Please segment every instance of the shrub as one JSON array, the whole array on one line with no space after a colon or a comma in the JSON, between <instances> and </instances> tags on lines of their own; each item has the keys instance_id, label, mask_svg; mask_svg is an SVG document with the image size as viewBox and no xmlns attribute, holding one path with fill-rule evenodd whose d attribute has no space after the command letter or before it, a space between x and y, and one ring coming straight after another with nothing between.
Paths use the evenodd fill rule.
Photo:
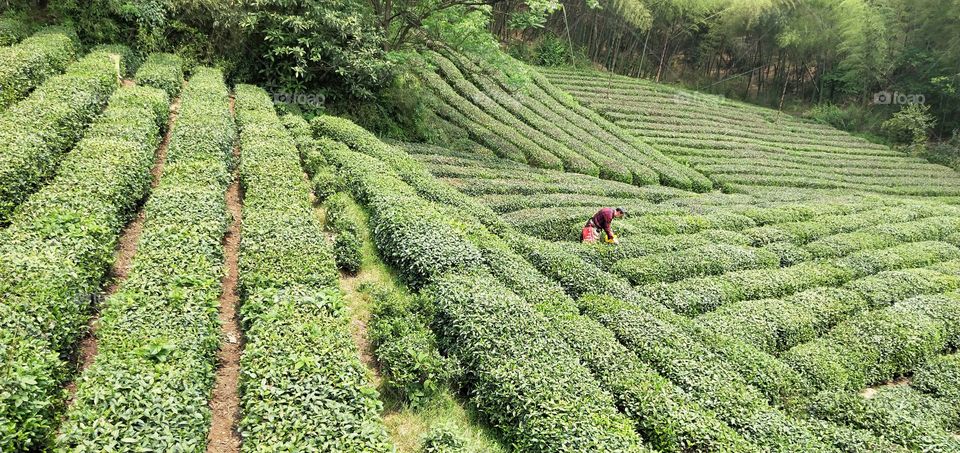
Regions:
<instances>
[{"instance_id":1,"label":"shrub","mask_svg":"<svg viewBox=\"0 0 960 453\"><path fill-rule=\"evenodd\" d=\"M644 361L649 363L674 382L678 382L695 400L703 402L724 421L762 448L783 448L793 451L821 451L826 446L815 438L802 424L769 405L757 389L747 384L742 376L731 368L727 362L700 342L689 336L685 330L658 316L657 310L608 297L592 295L579 300L585 313L611 329L622 343Z\"/></svg>"},{"instance_id":2,"label":"shrub","mask_svg":"<svg viewBox=\"0 0 960 453\"><path fill-rule=\"evenodd\" d=\"M386 165L367 155L345 150L332 153L330 158L349 182L355 197L366 204L370 212L370 225L374 240L385 261L398 267L406 280L416 287L422 286L432 279L451 269L467 269L481 265L480 252L451 224L454 220L442 215L429 203L417 197L414 190L400 179L393 176Z\"/></svg>"},{"instance_id":3,"label":"shrub","mask_svg":"<svg viewBox=\"0 0 960 453\"><path fill-rule=\"evenodd\" d=\"M478 106L488 114L493 121L498 121L520 132L522 136L530 139L544 150L554 155L562 161L563 168L567 171L595 176L599 176L599 170L595 160L574 151L556 140L557 137L548 136L542 130L530 126L516 117L486 93L481 91L464 77L463 73L447 59L436 53L426 53L432 63L436 65L440 73L462 98L458 103L471 102ZM617 165L611 162L614 179L628 183L632 181L632 177L629 171L623 168L623 164Z\"/></svg>"},{"instance_id":4,"label":"shrub","mask_svg":"<svg viewBox=\"0 0 960 453\"><path fill-rule=\"evenodd\" d=\"M0 48L0 111L15 103L35 87L43 83L46 79L62 72L76 58L77 46L75 38L69 31L54 27L41 31L20 43L8 47Z\"/></svg>"},{"instance_id":5,"label":"shrub","mask_svg":"<svg viewBox=\"0 0 960 453\"><path fill-rule=\"evenodd\" d=\"M954 353L935 357L916 370L911 384L913 387L936 396L954 401L960 401L960 354Z\"/></svg>"},{"instance_id":6,"label":"shrub","mask_svg":"<svg viewBox=\"0 0 960 453\"><path fill-rule=\"evenodd\" d=\"M815 121L843 130L848 128L851 120L850 114L836 105L828 103L814 105L805 115Z\"/></svg>"},{"instance_id":7,"label":"shrub","mask_svg":"<svg viewBox=\"0 0 960 453\"><path fill-rule=\"evenodd\" d=\"M409 296L398 291L377 286L371 292L373 306L369 332L381 370L387 378L388 386L399 392L404 400L416 406L423 404L442 390L450 377L453 366L439 352L436 337L429 327L433 317L432 308L429 301L424 298Z\"/></svg>"},{"instance_id":8,"label":"shrub","mask_svg":"<svg viewBox=\"0 0 960 453\"><path fill-rule=\"evenodd\" d=\"M146 85L162 89L172 98L177 96L180 92L183 82L183 62L181 58L176 55L164 53L150 54L144 63L137 72L135 79L138 84Z\"/></svg>"},{"instance_id":9,"label":"shrub","mask_svg":"<svg viewBox=\"0 0 960 453\"><path fill-rule=\"evenodd\" d=\"M329 168L321 168L314 173L310 180L311 186L316 198L316 202L324 202L330 196L342 189L342 185L339 179Z\"/></svg>"},{"instance_id":10,"label":"shrub","mask_svg":"<svg viewBox=\"0 0 960 453\"><path fill-rule=\"evenodd\" d=\"M58 359L59 353L69 351L86 325L89 294L96 292L112 257L114 242L134 207L147 190L160 124L155 111L167 109L168 103L165 94L149 87L121 88L110 100L107 110L62 164L58 175L45 187L20 206L0 243L0 287L6 296L0 314L0 330L10 333L10 338L0 341L4 345L14 345L27 356L11 350L0 356L10 379L0 379L0 419L4 432L0 437L0 448L23 448L46 445L63 401L61 383L68 375L68 365ZM5 398L32 402L28 405L6 403ZM21 380L18 376L32 376L33 385ZM19 408L16 413L8 413L3 409Z\"/></svg>"},{"instance_id":11,"label":"shrub","mask_svg":"<svg viewBox=\"0 0 960 453\"><path fill-rule=\"evenodd\" d=\"M886 437L898 444L913 449L925 451L954 451L960 448L960 442L932 420L929 414L913 414L888 402L892 401L879 396L867 399L855 393L826 391L819 394L808 403L807 410L812 416L859 428L868 429L879 435ZM908 389L892 391L910 391Z\"/></svg>"},{"instance_id":12,"label":"shrub","mask_svg":"<svg viewBox=\"0 0 960 453\"><path fill-rule=\"evenodd\" d=\"M771 243L762 247L761 249L773 254L778 257L780 266L785 267L793 266L812 259L812 254L805 249L791 242L784 241Z\"/></svg>"},{"instance_id":13,"label":"shrub","mask_svg":"<svg viewBox=\"0 0 960 453\"><path fill-rule=\"evenodd\" d=\"M649 366L633 353L619 343L613 333L594 320L575 313L564 313L560 310L539 308L585 364L594 374L605 389L612 393L618 405L628 417L634 420L640 433L659 451L682 451L693 450L716 451L750 451L754 447L728 426L717 418L716 414Z\"/></svg>"},{"instance_id":14,"label":"shrub","mask_svg":"<svg viewBox=\"0 0 960 453\"><path fill-rule=\"evenodd\" d=\"M240 246L239 277L243 302L240 316L246 329L247 343L241 362L241 401L243 417L239 424L244 451L269 451L275 449L328 449L350 451L389 451L388 438L379 414L382 407L349 333L348 321L331 250L324 238L321 225L313 212L296 145L277 116L267 92L253 86L240 85L235 88L237 118L241 129L240 144L244 156L239 170L244 190L244 228ZM314 421L305 430L303 420Z\"/></svg>"},{"instance_id":15,"label":"shrub","mask_svg":"<svg viewBox=\"0 0 960 453\"><path fill-rule=\"evenodd\" d=\"M875 274L882 271L924 266L951 259L960 258L960 248L943 242L929 241L927 242L912 242L880 250L864 251L858 252L836 261L837 265L841 268L847 270L857 277Z\"/></svg>"},{"instance_id":16,"label":"shrub","mask_svg":"<svg viewBox=\"0 0 960 453\"><path fill-rule=\"evenodd\" d=\"M449 428L444 426L437 426L428 431L423 439L420 451L423 453L457 453L466 451L465 442L453 431Z\"/></svg>"},{"instance_id":17,"label":"shrub","mask_svg":"<svg viewBox=\"0 0 960 453\"><path fill-rule=\"evenodd\" d=\"M161 450L173 448L203 448L209 426L208 398L212 387L220 332L216 314L223 268L222 236L227 226L225 191L229 181L228 158L235 134L222 73L209 68L196 71L184 93L177 126L172 132L164 174L144 208L146 220L130 274L104 303L99 324L97 359L78 381L75 404L69 409L56 448L86 451L121 448L129 438L140 439L142 446Z\"/></svg>"},{"instance_id":18,"label":"shrub","mask_svg":"<svg viewBox=\"0 0 960 453\"><path fill-rule=\"evenodd\" d=\"M303 448L320 450L328 448L337 451L390 451L387 435L380 419L381 404L374 388L370 385L366 368L359 360L355 345L349 334L342 296L336 288L318 289L296 287L260 290L246 298L242 312L247 340L241 364L241 395L242 415L238 428L243 438L242 451L270 451L276 448L287 449ZM304 420L313 421L305 425Z\"/></svg>"},{"instance_id":19,"label":"shrub","mask_svg":"<svg viewBox=\"0 0 960 453\"><path fill-rule=\"evenodd\" d=\"M794 347L784 355L784 360L809 378L813 384L824 389L840 389L857 390L867 385L884 382L911 370L955 341L958 330L958 311L949 305L956 297L936 296L920 296L881 310L864 312L837 325L825 337Z\"/></svg>"},{"instance_id":20,"label":"shrub","mask_svg":"<svg viewBox=\"0 0 960 453\"><path fill-rule=\"evenodd\" d=\"M682 251L621 260L611 267L611 272L626 277L632 284L644 284L658 282L672 282L686 278L719 274L739 270L779 266L779 258L766 250L718 244L687 249Z\"/></svg>"},{"instance_id":21,"label":"shrub","mask_svg":"<svg viewBox=\"0 0 960 453\"><path fill-rule=\"evenodd\" d=\"M2 17L0 20L0 46L9 46L15 44L30 35L32 27L25 17Z\"/></svg>"},{"instance_id":22,"label":"shrub","mask_svg":"<svg viewBox=\"0 0 960 453\"><path fill-rule=\"evenodd\" d=\"M691 278L673 283L648 285L640 289L641 293L683 314L694 315L707 312L729 303L742 300L759 299L783 296L817 286L834 286L849 280L851 276L850 272L842 268L826 263L809 262L786 268L745 270L712 277Z\"/></svg>"},{"instance_id":23,"label":"shrub","mask_svg":"<svg viewBox=\"0 0 960 453\"><path fill-rule=\"evenodd\" d=\"M437 305L436 325L444 348L460 359L469 371L468 380L473 402L495 427L499 428L516 448L559 451L610 450L639 450L640 441L628 420L618 413L610 396L600 388L587 369L580 364L575 353L547 327L549 322L491 277L447 275L425 290Z\"/></svg>"},{"instance_id":24,"label":"shrub","mask_svg":"<svg viewBox=\"0 0 960 453\"><path fill-rule=\"evenodd\" d=\"M487 226L500 227L503 223L491 209L481 205L449 185L436 179L425 167L400 149L384 144L369 132L347 120L330 116L322 116L314 119L311 124L314 133L321 136L328 136L342 142L357 151L379 159L394 170L402 181L414 188L420 195L428 200L461 208L474 215Z\"/></svg>"},{"instance_id":25,"label":"shrub","mask_svg":"<svg viewBox=\"0 0 960 453\"><path fill-rule=\"evenodd\" d=\"M341 232L336 235L333 246L334 257L338 268L348 273L353 274L360 270L362 262L361 240L352 232Z\"/></svg>"},{"instance_id":26,"label":"shrub","mask_svg":"<svg viewBox=\"0 0 960 453\"><path fill-rule=\"evenodd\" d=\"M414 69L415 73L428 88L439 98L436 102L444 103L465 117L466 121L479 123L482 127L492 132L521 151L523 158L520 162L525 162L535 167L562 170L564 166L562 160L546 149L541 147L530 138L522 134L514 128L502 123L488 113L461 96L442 78L434 72L417 65ZM457 115L445 115L440 111L441 116L449 116L456 119Z\"/></svg>"},{"instance_id":27,"label":"shrub","mask_svg":"<svg viewBox=\"0 0 960 453\"><path fill-rule=\"evenodd\" d=\"M99 114L110 94L118 87L117 76L117 64L111 55L103 52L94 52L70 66L65 74L50 78L26 99L6 110L0 117L0 224L7 224L14 209L54 174L63 154L80 138L85 126Z\"/></svg>"}]
</instances>

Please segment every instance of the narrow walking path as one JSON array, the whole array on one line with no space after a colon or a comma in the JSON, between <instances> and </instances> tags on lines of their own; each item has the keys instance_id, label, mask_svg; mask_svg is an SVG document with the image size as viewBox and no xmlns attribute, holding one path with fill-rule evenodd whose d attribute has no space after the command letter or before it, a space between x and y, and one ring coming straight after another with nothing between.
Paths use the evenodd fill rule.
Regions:
<instances>
[{"instance_id":1,"label":"narrow walking path","mask_svg":"<svg viewBox=\"0 0 960 453\"><path fill-rule=\"evenodd\" d=\"M226 196L227 206L232 218L232 223L223 240L226 272L222 281L223 289L219 303L219 316L222 332L222 338L218 358L219 365L216 373L214 387L210 405L212 416L211 428L208 434L207 452L216 453L228 453L239 452L241 440L236 428L239 417L239 393L240 359L243 346L243 339L238 317L239 296L237 291L238 275L238 255L241 235L242 215L242 196L236 170L233 181L229 187ZM233 148L234 158L239 162L240 153L239 146ZM231 96L230 105L231 113L234 108L234 100Z\"/></svg>"},{"instance_id":2,"label":"narrow walking path","mask_svg":"<svg viewBox=\"0 0 960 453\"><path fill-rule=\"evenodd\" d=\"M88 332L80 342L78 350L78 367L81 374L93 363L98 349L96 333L99 319L98 306L108 297L116 292L120 284L127 278L143 227L145 216L142 208L149 194L141 202L136 215L123 230L117 244L116 258L109 272L109 282L102 293L97 295L94 305L94 312L88 323ZM169 143L179 110L180 98L176 96L171 103L170 110L165 132L155 154L155 161L151 171L151 190L156 187L160 179L166 159ZM72 405L76 390L76 380L67 385L69 396L67 404ZM129 79L125 79L122 86L135 86L135 82Z\"/></svg>"}]
</instances>

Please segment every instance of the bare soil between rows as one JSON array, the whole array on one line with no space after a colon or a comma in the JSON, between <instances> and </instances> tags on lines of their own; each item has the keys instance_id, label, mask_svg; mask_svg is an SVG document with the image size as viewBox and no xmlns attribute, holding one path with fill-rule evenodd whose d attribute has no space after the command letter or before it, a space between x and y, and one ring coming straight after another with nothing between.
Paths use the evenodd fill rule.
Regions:
<instances>
[{"instance_id":1,"label":"bare soil between rows","mask_svg":"<svg viewBox=\"0 0 960 453\"><path fill-rule=\"evenodd\" d=\"M208 434L207 452L216 453L231 453L240 451L241 438L237 430L240 404L239 395L240 360L243 348L243 338L238 316L239 300L237 289L238 279L238 260L242 221L242 194L236 173L226 193L227 208L232 218L232 222L223 240L226 272L222 281L223 289L219 302L219 316L222 332L221 346L218 355L218 366L210 406L212 417L211 429ZM235 158L239 158L239 147L235 146L233 152ZM234 98L230 99L231 113L234 109Z\"/></svg>"}]
</instances>

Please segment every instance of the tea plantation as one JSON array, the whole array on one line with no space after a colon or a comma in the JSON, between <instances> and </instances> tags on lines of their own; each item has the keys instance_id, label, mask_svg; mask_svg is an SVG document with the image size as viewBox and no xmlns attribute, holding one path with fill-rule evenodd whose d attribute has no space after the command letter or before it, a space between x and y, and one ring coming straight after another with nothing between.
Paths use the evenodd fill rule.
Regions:
<instances>
[{"instance_id":1,"label":"tea plantation","mask_svg":"<svg viewBox=\"0 0 960 453\"><path fill-rule=\"evenodd\" d=\"M436 126L451 141L431 144L384 140L345 117L278 112L267 90L228 80L223 71L158 52L141 59L121 45L84 49L66 28L26 29L9 20L0 27L0 324L0 451L115 452L281 451L768 452L960 452L960 205L960 173L788 114L645 81L586 70L543 69L512 62L522 75L445 47L420 51L406 63ZM599 207L622 206L629 214L613 223L620 243L580 243L580 229Z\"/></svg>"}]
</instances>

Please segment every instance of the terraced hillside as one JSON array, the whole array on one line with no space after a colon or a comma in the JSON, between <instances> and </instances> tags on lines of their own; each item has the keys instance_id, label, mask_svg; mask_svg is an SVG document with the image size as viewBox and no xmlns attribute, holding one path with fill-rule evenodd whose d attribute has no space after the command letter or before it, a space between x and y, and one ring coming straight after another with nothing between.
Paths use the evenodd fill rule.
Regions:
<instances>
[{"instance_id":1,"label":"terraced hillside","mask_svg":"<svg viewBox=\"0 0 960 453\"><path fill-rule=\"evenodd\" d=\"M767 109L728 100L718 96L689 91L637 79L605 73L542 68L543 72L552 83L569 93L578 101L600 112L603 116L676 160L687 163L704 174L727 192L757 192L757 188L780 187L854 190L898 195L955 196L960 193L960 176L952 170L862 139L832 128Z\"/></svg>"},{"instance_id":2,"label":"terraced hillside","mask_svg":"<svg viewBox=\"0 0 960 453\"><path fill-rule=\"evenodd\" d=\"M113 46L64 58L62 73L51 65L0 114L0 258L0 451L84 452L120 451L541 452L960 452L960 206L943 202L957 182L954 173L817 125L728 101L667 104L670 93L685 93L640 82L647 94L620 99L591 77L553 70L550 76L621 124L617 125L572 98L536 72L509 74L452 52L423 52L432 65L412 68L433 96L428 101L451 145L388 143L343 117L279 115L267 91L252 85L229 86L222 70L196 65L185 78L183 59L172 54L152 54L137 68L125 47ZM582 244L578 232L600 206L624 206L630 215L613 223L620 243ZM46 31L13 46L71 43ZM680 162L690 162L732 194L714 190L708 177Z\"/></svg>"},{"instance_id":3,"label":"terraced hillside","mask_svg":"<svg viewBox=\"0 0 960 453\"><path fill-rule=\"evenodd\" d=\"M704 414L698 421L713 420L733 431L733 437L719 437L718 431L704 432L698 422L674 420L675 445L657 435L665 421L637 429L659 451L681 451L696 444L709 450L836 451L957 450L960 416L955 409L956 400L923 384L931 373L942 379L954 371L960 316L960 209L936 201L863 193L802 199L744 194L697 194L666 188L638 187L548 170L530 170L507 160L411 143L404 148L435 175L498 214L505 225L494 226L517 253L576 300L577 312L599 323L628 353L658 376L645 382L662 382ZM614 223L621 242L618 246L580 244L577 237L585 219L602 205L624 205L632 215ZM662 407L653 413L627 412L647 422L679 416ZM621 408L630 407L623 387L609 387ZM591 368L602 385L614 385L602 368ZM590 366L595 350L580 359Z\"/></svg>"},{"instance_id":4,"label":"terraced hillside","mask_svg":"<svg viewBox=\"0 0 960 453\"><path fill-rule=\"evenodd\" d=\"M450 50L442 54L433 52L423 54L427 64L411 65L428 92L434 95L429 101L449 135L466 138L499 156L540 168L563 170L636 185L662 184L688 190L703 191L711 189L711 183L699 173L679 164L621 128L580 105L535 72L528 72L529 79L523 92L516 92L516 84L501 69L482 63L477 63Z\"/></svg>"}]
</instances>

